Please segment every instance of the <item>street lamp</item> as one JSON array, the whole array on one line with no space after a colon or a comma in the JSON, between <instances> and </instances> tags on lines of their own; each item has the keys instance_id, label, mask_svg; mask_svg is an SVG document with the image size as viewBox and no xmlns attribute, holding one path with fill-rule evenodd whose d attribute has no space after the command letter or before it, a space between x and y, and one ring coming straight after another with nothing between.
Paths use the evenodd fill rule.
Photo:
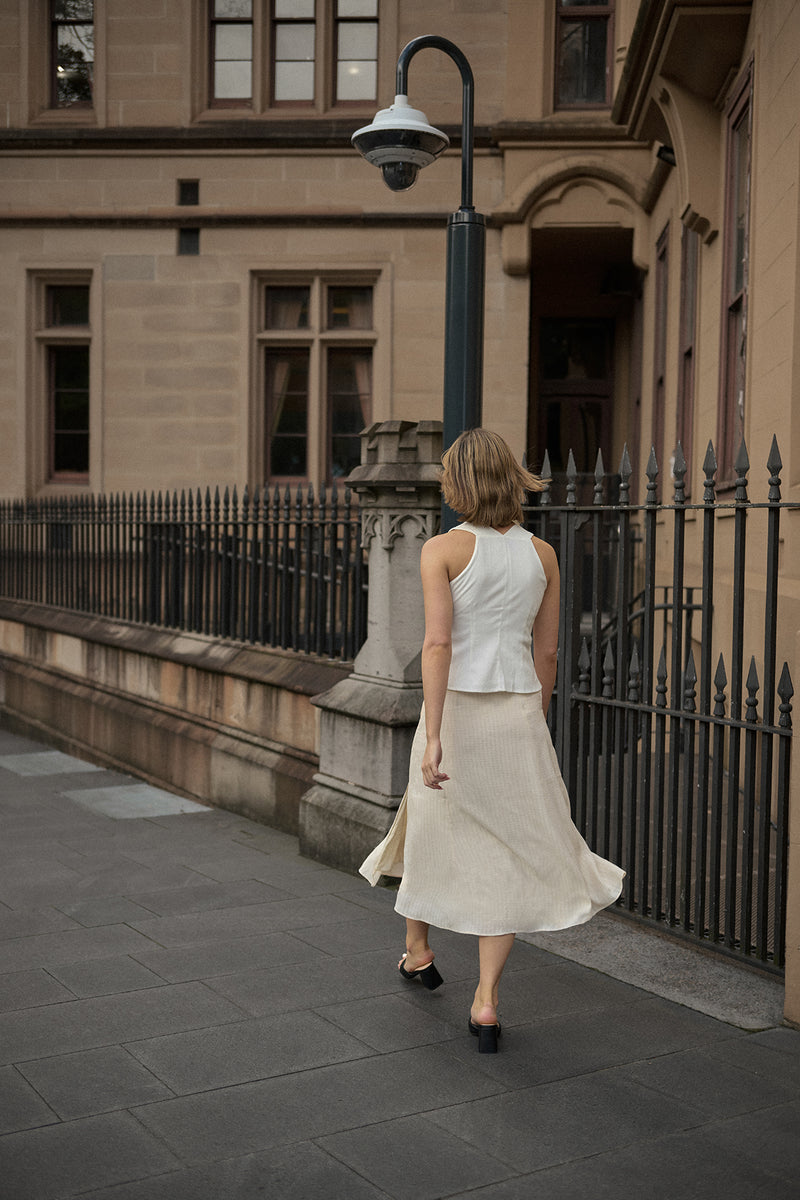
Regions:
<instances>
[{"instance_id":1,"label":"street lamp","mask_svg":"<svg viewBox=\"0 0 800 1200\"><path fill-rule=\"evenodd\" d=\"M409 61L423 48L443 50L458 66L462 79L461 207L447 218L447 237L443 428L443 446L447 449L463 430L481 425L482 412L483 332L485 257L485 217L475 211L472 201L473 163L473 102L474 82L470 64L460 49L447 39L432 34L414 38L400 53L397 65L395 102L390 108L379 111L372 124L357 130L350 140L363 156L381 169L386 185L397 192L409 189L415 182L420 169L434 161L450 144L447 135L430 125L424 113L409 106L407 83ZM450 529L456 522L456 516L443 504L442 530Z\"/></svg>"}]
</instances>

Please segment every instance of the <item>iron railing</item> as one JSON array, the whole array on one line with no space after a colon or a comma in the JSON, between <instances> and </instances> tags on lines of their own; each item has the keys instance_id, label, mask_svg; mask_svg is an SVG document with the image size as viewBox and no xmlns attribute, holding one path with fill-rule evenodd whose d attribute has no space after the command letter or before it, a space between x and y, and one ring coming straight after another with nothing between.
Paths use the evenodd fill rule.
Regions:
<instances>
[{"instance_id":1,"label":"iron railing","mask_svg":"<svg viewBox=\"0 0 800 1200\"><path fill-rule=\"evenodd\" d=\"M99 496L0 501L0 595L133 622L352 660L366 637L367 568L360 536L360 512L349 491L321 487L316 498L310 485L306 488L245 491L239 501L237 489L202 493Z\"/></svg>"},{"instance_id":2,"label":"iron railing","mask_svg":"<svg viewBox=\"0 0 800 1200\"><path fill-rule=\"evenodd\" d=\"M629 913L770 969L781 970L784 959L792 682L787 662L777 671L780 517L795 506L781 501L779 450L773 439L766 502L753 502L748 495L748 456L743 444L736 461L737 480L730 500L716 497L714 446L708 443L702 504L686 502L686 465L679 445L673 466L674 496L671 503L657 503L658 464L652 453L646 470L647 496L643 505L629 503L630 461L625 451L618 476L618 504L607 504L601 458L592 503L576 504L576 474L572 460L566 476L566 500L556 506L548 489L527 512L529 528L558 546L562 578L561 635L557 689L551 709L551 729L580 830L595 850L624 866L627 874L619 905ZM756 522L757 541L748 545L748 528ZM754 649L757 641L760 653L745 659L745 644Z\"/></svg>"}]
</instances>

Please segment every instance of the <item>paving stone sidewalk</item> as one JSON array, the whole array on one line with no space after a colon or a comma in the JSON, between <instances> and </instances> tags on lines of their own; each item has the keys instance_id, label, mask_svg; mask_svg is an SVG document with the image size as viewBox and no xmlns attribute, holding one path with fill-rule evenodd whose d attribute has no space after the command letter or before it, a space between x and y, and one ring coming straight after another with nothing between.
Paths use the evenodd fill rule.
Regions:
<instances>
[{"instance_id":1,"label":"paving stone sidewalk","mask_svg":"<svg viewBox=\"0 0 800 1200\"><path fill-rule=\"evenodd\" d=\"M3 1200L48 1200L77 1196L100 1200L388 1200L590 1200L640 1194L658 1200L795 1200L800 1169L800 1033L769 1019L764 1029L744 1028L655 993L529 942L516 945L504 980L501 1053L479 1056L465 1028L475 969L475 939L442 932L434 943L446 985L433 994L401 980L395 968L404 936L391 893L299 857L296 839L229 813L200 806L0 730L0 1195Z\"/></svg>"}]
</instances>

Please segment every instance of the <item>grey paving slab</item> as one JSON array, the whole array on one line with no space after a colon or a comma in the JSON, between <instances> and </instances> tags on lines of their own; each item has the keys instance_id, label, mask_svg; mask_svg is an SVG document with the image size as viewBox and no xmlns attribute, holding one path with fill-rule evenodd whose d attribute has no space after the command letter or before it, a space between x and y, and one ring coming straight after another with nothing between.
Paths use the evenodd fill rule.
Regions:
<instances>
[{"instance_id":1,"label":"grey paving slab","mask_svg":"<svg viewBox=\"0 0 800 1200\"><path fill-rule=\"evenodd\" d=\"M346 959L328 958L307 947L315 955L309 962L275 964L264 970L249 970L212 979L209 985L255 1016L307 1008L312 1004L316 1008L398 991L396 972L385 971L386 955L381 951L351 957Z\"/></svg>"},{"instance_id":2,"label":"grey paving slab","mask_svg":"<svg viewBox=\"0 0 800 1200\"><path fill-rule=\"evenodd\" d=\"M624 1075L648 1088L678 1100L690 1098L691 1105L709 1118L745 1113L771 1106L782 1100L790 1101L800 1095L800 1089L771 1075L767 1077L733 1065L712 1051L694 1049L647 1060L622 1069Z\"/></svg>"},{"instance_id":3,"label":"grey paving slab","mask_svg":"<svg viewBox=\"0 0 800 1200\"><path fill-rule=\"evenodd\" d=\"M154 916L171 916L253 904L260 904L276 899L284 898L289 894L260 881L250 879L223 884L199 878L197 882L178 888L130 894L129 898Z\"/></svg>"},{"instance_id":4,"label":"grey paving slab","mask_svg":"<svg viewBox=\"0 0 800 1200\"><path fill-rule=\"evenodd\" d=\"M132 1184L118 1186L86 1194L83 1200L207 1200L336 1200L387 1200L387 1193L378 1189L320 1148L309 1142L302 1142L285 1149L231 1159L209 1166L170 1173Z\"/></svg>"},{"instance_id":5,"label":"grey paving slab","mask_svg":"<svg viewBox=\"0 0 800 1200\"><path fill-rule=\"evenodd\" d=\"M21 776L49 776L96 772L102 768L58 751L40 750L18 754L3 755L0 759L0 768Z\"/></svg>"},{"instance_id":6,"label":"grey paving slab","mask_svg":"<svg viewBox=\"0 0 800 1200\"><path fill-rule=\"evenodd\" d=\"M318 897L272 901L266 904L243 906L132 922L133 927L153 941L165 947L182 946L262 933L282 931L301 931L307 927L316 927L326 924L340 924L359 917L362 911L341 898L329 896L323 899Z\"/></svg>"},{"instance_id":7,"label":"grey paving slab","mask_svg":"<svg viewBox=\"0 0 800 1200\"><path fill-rule=\"evenodd\" d=\"M242 1013L233 1004L199 983L190 983L82 1000L0 1015L0 1064L23 1061L196 1028L204 1028L242 1018Z\"/></svg>"},{"instance_id":8,"label":"grey paving slab","mask_svg":"<svg viewBox=\"0 0 800 1200\"><path fill-rule=\"evenodd\" d=\"M139 962L127 956L97 959L87 962L75 962L49 966L49 973L64 984L73 997L85 998L131 991L163 985L165 980ZM0 987L4 977L0 976Z\"/></svg>"},{"instance_id":9,"label":"grey paving slab","mask_svg":"<svg viewBox=\"0 0 800 1200\"><path fill-rule=\"evenodd\" d=\"M770 1107L718 1122L706 1130L708 1136L717 1146L747 1158L755 1166L767 1166L771 1172L796 1185L800 1172L800 1100L796 1092L793 1102Z\"/></svg>"},{"instance_id":10,"label":"grey paving slab","mask_svg":"<svg viewBox=\"0 0 800 1200\"><path fill-rule=\"evenodd\" d=\"M111 1046L18 1064L17 1069L62 1120L67 1121L165 1098L173 1094L169 1087L157 1078L122 1047Z\"/></svg>"},{"instance_id":11,"label":"grey paving slab","mask_svg":"<svg viewBox=\"0 0 800 1200\"><path fill-rule=\"evenodd\" d=\"M394 965L405 949L405 935L403 925L394 914L370 913L352 904L355 911L350 920L333 923L317 924L311 923L298 930L298 935L308 942L331 954L344 957L377 949L387 950L391 962L391 955L395 954Z\"/></svg>"},{"instance_id":12,"label":"grey paving slab","mask_svg":"<svg viewBox=\"0 0 800 1200\"><path fill-rule=\"evenodd\" d=\"M162 1172L180 1165L172 1154L128 1113L114 1113L10 1135L4 1139L2 1146L3 1185L9 1198L16 1200L58 1200L93 1189Z\"/></svg>"},{"instance_id":13,"label":"grey paving slab","mask_svg":"<svg viewBox=\"0 0 800 1200\"><path fill-rule=\"evenodd\" d=\"M48 972L41 969L32 970L0 975L0 1013L66 1001L74 998L70 989L63 985Z\"/></svg>"},{"instance_id":14,"label":"grey paving slab","mask_svg":"<svg viewBox=\"0 0 800 1200\"><path fill-rule=\"evenodd\" d=\"M365 999L361 998L346 1003L317 1008L320 1014L355 1036L374 1050L384 1053L450 1040L456 1033L460 1033L465 1022L459 1023L459 1028L441 1020L429 1010L421 1011L398 995L392 994Z\"/></svg>"},{"instance_id":15,"label":"grey paving slab","mask_svg":"<svg viewBox=\"0 0 800 1200\"><path fill-rule=\"evenodd\" d=\"M126 925L112 925L88 929L80 928L54 933L42 934L0 943L0 974L40 966L47 966L128 954L151 949L154 943L147 937Z\"/></svg>"},{"instance_id":16,"label":"grey paving slab","mask_svg":"<svg viewBox=\"0 0 800 1200\"><path fill-rule=\"evenodd\" d=\"M218 1088L363 1057L372 1053L371 1048L325 1019L310 1012L295 1012L264 1018L246 1020L216 1028L159 1037L129 1044L127 1050L178 1094L184 1094Z\"/></svg>"},{"instance_id":17,"label":"grey paving slab","mask_svg":"<svg viewBox=\"0 0 800 1200\"><path fill-rule=\"evenodd\" d=\"M86 927L94 927L103 925L131 923L137 920L147 919L151 915L148 909L123 896L112 896L83 899L73 902L68 902L61 906L61 911L80 925Z\"/></svg>"},{"instance_id":18,"label":"grey paving slab","mask_svg":"<svg viewBox=\"0 0 800 1200\"><path fill-rule=\"evenodd\" d=\"M36 1128L58 1121L58 1116L53 1110L14 1066L0 1067L0 1135L31 1128ZM2 1194L2 1141L0 1141L0 1194Z\"/></svg>"},{"instance_id":19,"label":"grey paving slab","mask_svg":"<svg viewBox=\"0 0 800 1200\"><path fill-rule=\"evenodd\" d=\"M258 937L212 942L195 946L166 949L146 949L136 954L136 959L170 983L175 983L201 979L210 979L251 968L266 968L274 965L321 961L325 956L319 951L289 934L278 933Z\"/></svg>"},{"instance_id":20,"label":"grey paving slab","mask_svg":"<svg viewBox=\"0 0 800 1200\"><path fill-rule=\"evenodd\" d=\"M133 819L177 813L206 813L210 811L208 807L188 799L149 785L135 783L110 787L68 790L63 793L69 799L92 811L117 819Z\"/></svg>"},{"instance_id":21,"label":"grey paving slab","mask_svg":"<svg viewBox=\"0 0 800 1200\"><path fill-rule=\"evenodd\" d=\"M800 1031L786 1028L767 1031L745 1038L741 1038L709 1048L709 1052L718 1060L722 1060L749 1072L763 1080L795 1088L800 1094Z\"/></svg>"},{"instance_id":22,"label":"grey paving slab","mask_svg":"<svg viewBox=\"0 0 800 1200\"><path fill-rule=\"evenodd\" d=\"M320 1139L320 1145L397 1200L437 1200L465 1187L475 1188L507 1178L511 1173L508 1167L485 1151L478 1150L422 1117L410 1117L378 1124Z\"/></svg>"},{"instance_id":23,"label":"grey paving slab","mask_svg":"<svg viewBox=\"0 0 800 1200\"><path fill-rule=\"evenodd\" d=\"M41 909L8 909L0 912L0 940L24 937L34 934L60 931L78 928L78 922L54 908L49 907Z\"/></svg>"},{"instance_id":24,"label":"grey paving slab","mask_svg":"<svg viewBox=\"0 0 800 1200\"><path fill-rule=\"evenodd\" d=\"M136 1108L134 1114L187 1164L213 1160L227 1154L235 1156L383 1121L494 1093L500 1086L438 1046L350 1062Z\"/></svg>"},{"instance_id":25,"label":"grey paving slab","mask_svg":"<svg viewBox=\"0 0 800 1200\"><path fill-rule=\"evenodd\" d=\"M695 1127L702 1123L702 1115L692 1107L689 1096L680 1101L653 1093L617 1071L602 1071L520 1090L431 1113L431 1120L473 1145L491 1153L520 1173L646 1141L669 1132Z\"/></svg>"}]
</instances>

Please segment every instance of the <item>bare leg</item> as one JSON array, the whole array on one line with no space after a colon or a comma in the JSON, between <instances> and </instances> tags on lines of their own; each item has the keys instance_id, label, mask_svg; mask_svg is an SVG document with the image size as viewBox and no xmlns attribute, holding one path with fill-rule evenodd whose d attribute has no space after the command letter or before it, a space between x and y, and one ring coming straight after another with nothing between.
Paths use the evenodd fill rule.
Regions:
<instances>
[{"instance_id":1,"label":"bare leg","mask_svg":"<svg viewBox=\"0 0 800 1200\"><path fill-rule=\"evenodd\" d=\"M407 953L403 964L406 970L412 972L433 961L435 957L428 944L429 924L421 921L406 918L407 931L406 938L406 945Z\"/></svg>"},{"instance_id":2,"label":"bare leg","mask_svg":"<svg viewBox=\"0 0 800 1200\"><path fill-rule=\"evenodd\" d=\"M479 941L480 978L471 1009L471 1019L477 1024L494 1024L497 1020L498 989L500 978L514 942L514 933L495 936L480 936Z\"/></svg>"}]
</instances>

